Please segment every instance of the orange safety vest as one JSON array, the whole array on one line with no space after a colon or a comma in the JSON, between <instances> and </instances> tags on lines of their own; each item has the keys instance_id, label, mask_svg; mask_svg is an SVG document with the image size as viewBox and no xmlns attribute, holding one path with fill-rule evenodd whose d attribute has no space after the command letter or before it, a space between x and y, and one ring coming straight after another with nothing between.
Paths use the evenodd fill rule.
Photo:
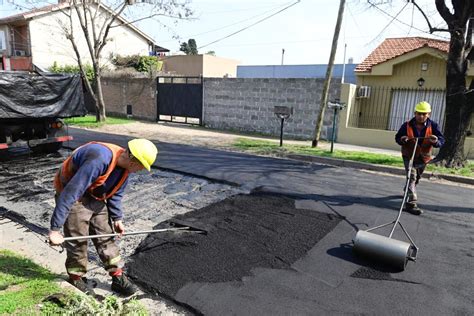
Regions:
<instances>
[{"instance_id":1,"label":"orange safety vest","mask_svg":"<svg viewBox=\"0 0 474 316\"><path fill-rule=\"evenodd\" d=\"M126 180L128 176L128 171L124 170L122 177L109 193L99 197L93 194L94 189L104 184L116 166L120 155L126 150L121 147L113 144L98 142L90 142L78 148L72 153L74 154L78 149L91 144L99 144L108 148L112 153L112 159L105 173L99 176L91 185L87 190L90 195L94 198L101 201L105 200L113 196ZM77 171L73 163L71 154L63 163L61 167L56 174L54 180L54 186L58 194L62 191L67 184Z\"/></svg>"},{"instance_id":2,"label":"orange safety vest","mask_svg":"<svg viewBox=\"0 0 474 316\"><path fill-rule=\"evenodd\" d=\"M416 158L420 157L425 164L432 160L432 156L431 156L433 145L428 138L432 135L432 128L430 123L426 129L425 136L424 134L425 139L419 140L415 155L414 157ZM413 152L414 148L414 141L408 142L402 146L402 156L410 158ZM415 138L413 129L407 121L407 135L409 139Z\"/></svg>"}]
</instances>

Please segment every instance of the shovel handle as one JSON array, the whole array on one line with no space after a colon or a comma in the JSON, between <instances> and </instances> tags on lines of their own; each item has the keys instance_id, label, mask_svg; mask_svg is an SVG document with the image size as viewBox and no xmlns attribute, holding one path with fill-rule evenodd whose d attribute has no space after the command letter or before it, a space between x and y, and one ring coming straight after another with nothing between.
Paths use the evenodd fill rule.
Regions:
<instances>
[{"instance_id":1,"label":"shovel handle","mask_svg":"<svg viewBox=\"0 0 474 316\"><path fill-rule=\"evenodd\" d=\"M93 235L81 236L69 237L65 237L64 240L65 241L81 240L86 239L93 239L110 237L121 236L126 236L142 234L157 233L161 232L176 231L187 231L191 232L193 231L189 231L189 227L181 227L177 228L169 228L153 230L149 230L132 232L127 232L122 234L116 233L107 234Z\"/></svg>"}]
</instances>

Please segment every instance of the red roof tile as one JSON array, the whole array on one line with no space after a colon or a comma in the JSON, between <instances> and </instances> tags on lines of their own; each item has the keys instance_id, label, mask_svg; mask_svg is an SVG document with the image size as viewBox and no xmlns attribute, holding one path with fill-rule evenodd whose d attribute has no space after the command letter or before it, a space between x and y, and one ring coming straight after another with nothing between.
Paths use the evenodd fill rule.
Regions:
<instances>
[{"instance_id":1,"label":"red roof tile","mask_svg":"<svg viewBox=\"0 0 474 316\"><path fill-rule=\"evenodd\" d=\"M423 47L430 47L447 53L449 50L449 42L447 41L433 39L420 37L405 37L403 38L387 38L361 63L356 67L355 72L370 72L373 66L382 63L399 56Z\"/></svg>"}]
</instances>

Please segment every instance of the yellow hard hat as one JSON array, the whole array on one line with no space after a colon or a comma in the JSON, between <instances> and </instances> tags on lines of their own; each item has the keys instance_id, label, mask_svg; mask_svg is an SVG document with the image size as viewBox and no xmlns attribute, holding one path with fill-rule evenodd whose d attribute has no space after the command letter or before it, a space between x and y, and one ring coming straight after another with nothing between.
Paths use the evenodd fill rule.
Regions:
<instances>
[{"instance_id":1,"label":"yellow hard hat","mask_svg":"<svg viewBox=\"0 0 474 316\"><path fill-rule=\"evenodd\" d=\"M146 139L134 139L128 142L128 147L133 156L149 171L151 166L154 162L158 153L158 150L154 144L150 141Z\"/></svg>"},{"instance_id":2,"label":"yellow hard hat","mask_svg":"<svg viewBox=\"0 0 474 316\"><path fill-rule=\"evenodd\" d=\"M415 108L415 112L424 113L430 113L431 111L431 106L428 102L424 101L422 101L417 104L416 104Z\"/></svg>"}]
</instances>

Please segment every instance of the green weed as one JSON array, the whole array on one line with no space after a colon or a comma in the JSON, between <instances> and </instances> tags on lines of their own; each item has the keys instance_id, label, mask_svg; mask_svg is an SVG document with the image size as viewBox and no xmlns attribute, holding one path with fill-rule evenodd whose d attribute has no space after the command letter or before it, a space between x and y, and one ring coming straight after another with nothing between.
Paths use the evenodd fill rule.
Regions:
<instances>
[{"instance_id":1,"label":"green weed","mask_svg":"<svg viewBox=\"0 0 474 316\"><path fill-rule=\"evenodd\" d=\"M68 125L73 126L87 127L91 128L95 127L99 127L103 125L126 124L130 123L135 122L135 120L126 118L108 117L107 117L105 122L101 122L101 123L96 122L96 117L92 115L87 115L83 117L78 117L68 118L64 120Z\"/></svg>"}]
</instances>

